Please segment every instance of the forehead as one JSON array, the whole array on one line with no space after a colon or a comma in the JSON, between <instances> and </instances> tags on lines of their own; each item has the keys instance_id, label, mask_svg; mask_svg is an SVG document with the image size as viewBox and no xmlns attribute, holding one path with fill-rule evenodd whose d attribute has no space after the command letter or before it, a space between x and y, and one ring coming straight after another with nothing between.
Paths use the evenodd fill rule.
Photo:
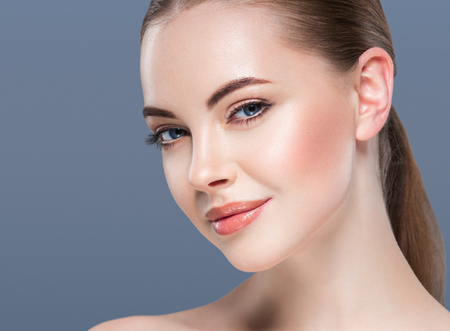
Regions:
<instances>
[{"instance_id":1,"label":"forehead","mask_svg":"<svg viewBox=\"0 0 450 331\"><path fill-rule=\"evenodd\" d=\"M231 80L244 77L260 77L275 82L291 74L293 65L309 60L299 52L283 47L279 38L276 34L277 29L270 15L264 9L255 7L244 7L234 8L205 3L181 13L169 23L151 27L144 36L141 52L141 73L145 104L161 107L176 107L177 96L182 96L184 107L188 103L197 106L199 100L205 100L218 87Z\"/></svg>"}]
</instances>

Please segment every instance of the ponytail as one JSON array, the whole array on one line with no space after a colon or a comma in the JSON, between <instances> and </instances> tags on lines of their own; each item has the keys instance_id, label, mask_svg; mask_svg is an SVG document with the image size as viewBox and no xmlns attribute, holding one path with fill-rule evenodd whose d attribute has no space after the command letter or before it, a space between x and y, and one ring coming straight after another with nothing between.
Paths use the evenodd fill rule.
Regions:
<instances>
[{"instance_id":1,"label":"ponytail","mask_svg":"<svg viewBox=\"0 0 450 331\"><path fill-rule=\"evenodd\" d=\"M395 237L406 259L417 277L430 294L443 305L445 305L445 252L443 240L440 229L426 193L419 168L415 161L406 132L394 107L392 107L386 124L379 134L379 149L381 177L384 199Z\"/></svg>"}]
</instances>

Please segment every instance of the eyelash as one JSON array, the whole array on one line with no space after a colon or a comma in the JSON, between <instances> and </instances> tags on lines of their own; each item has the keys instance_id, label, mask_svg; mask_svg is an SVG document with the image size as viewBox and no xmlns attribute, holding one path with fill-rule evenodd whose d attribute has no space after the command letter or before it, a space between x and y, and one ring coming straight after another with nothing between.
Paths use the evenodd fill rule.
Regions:
<instances>
[{"instance_id":1,"label":"eyelash","mask_svg":"<svg viewBox=\"0 0 450 331\"><path fill-rule=\"evenodd\" d=\"M263 116L267 111L271 109L274 103L269 103L266 99L262 99L257 101L250 101L240 104L234 108L230 115L226 117L227 123L231 123L235 125L241 125L245 124L248 126L250 125L259 118ZM155 145L159 149L166 150L173 146L178 139L173 140L173 142L167 143L163 143L161 139L162 134L166 131L173 128L169 127L163 129L158 132L149 134L145 141L148 146ZM240 119L233 119L234 116L244 108L249 106L261 106L261 110L255 115Z\"/></svg>"}]
</instances>

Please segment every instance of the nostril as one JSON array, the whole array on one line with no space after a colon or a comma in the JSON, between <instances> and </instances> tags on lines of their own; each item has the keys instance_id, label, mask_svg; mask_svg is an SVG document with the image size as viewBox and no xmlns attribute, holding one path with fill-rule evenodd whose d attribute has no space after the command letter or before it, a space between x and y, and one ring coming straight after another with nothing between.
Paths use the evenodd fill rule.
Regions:
<instances>
[{"instance_id":1,"label":"nostril","mask_svg":"<svg viewBox=\"0 0 450 331\"><path fill-rule=\"evenodd\" d=\"M209 183L208 186L213 187L227 183L228 180L226 179L221 179L223 180L219 180Z\"/></svg>"}]
</instances>

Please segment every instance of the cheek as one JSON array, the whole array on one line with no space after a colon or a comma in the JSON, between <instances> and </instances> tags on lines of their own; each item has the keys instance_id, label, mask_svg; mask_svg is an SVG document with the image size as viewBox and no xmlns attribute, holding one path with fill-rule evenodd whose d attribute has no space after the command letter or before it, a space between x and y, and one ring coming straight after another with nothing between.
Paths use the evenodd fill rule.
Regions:
<instances>
[{"instance_id":1,"label":"cheek","mask_svg":"<svg viewBox=\"0 0 450 331\"><path fill-rule=\"evenodd\" d=\"M251 183L255 181L260 184L264 193L272 195L274 199L266 217L265 222L251 238L255 247L245 245L234 251L227 252L227 257L239 268L246 271L255 271L262 270L274 265L288 257L318 232L343 206L347 198L351 183L354 161L354 137L352 133L353 124L348 105L339 105L321 102L304 108L293 104L282 110L283 115L267 121L271 123L270 135L261 131L257 140L251 140L247 146L253 146L246 152L253 157L241 158L241 165L245 165L244 172L252 178ZM241 252L248 252L244 257L253 256L249 265L249 260L241 257ZM334 109L327 106L331 104L337 105Z\"/></svg>"},{"instance_id":2,"label":"cheek","mask_svg":"<svg viewBox=\"0 0 450 331\"><path fill-rule=\"evenodd\" d=\"M352 120L347 105L331 100L324 100L319 103L298 106L294 104L286 105L284 109L279 109L280 113L276 114L276 119L271 122L270 134L260 134L258 143L261 147L252 153L252 159L245 161L248 165L247 172L254 175L255 179L269 187L276 193L288 194L288 202L296 207L300 203L307 205L312 204L323 207L324 203L333 204L337 203L349 186L353 165L354 141L352 133Z\"/></svg>"},{"instance_id":3,"label":"cheek","mask_svg":"<svg viewBox=\"0 0 450 331\"><path fill-rule=\"evenodd\" d=\"M284 180L295 178L299 179L299 184L308 184L311 193L317 191L323 193L332 188L330 185L337 182L341 179L346 180L349 176L348 172L351 168L352 152L352 137L349 131L350 125L343 111L339 109L330 109L321 104L316 107L310 107L306 116L299 116L290 123L293 123L286 134L289 143L279 154L280 159L283 158L286 169Z\"/></svg>"}]
</instances>

